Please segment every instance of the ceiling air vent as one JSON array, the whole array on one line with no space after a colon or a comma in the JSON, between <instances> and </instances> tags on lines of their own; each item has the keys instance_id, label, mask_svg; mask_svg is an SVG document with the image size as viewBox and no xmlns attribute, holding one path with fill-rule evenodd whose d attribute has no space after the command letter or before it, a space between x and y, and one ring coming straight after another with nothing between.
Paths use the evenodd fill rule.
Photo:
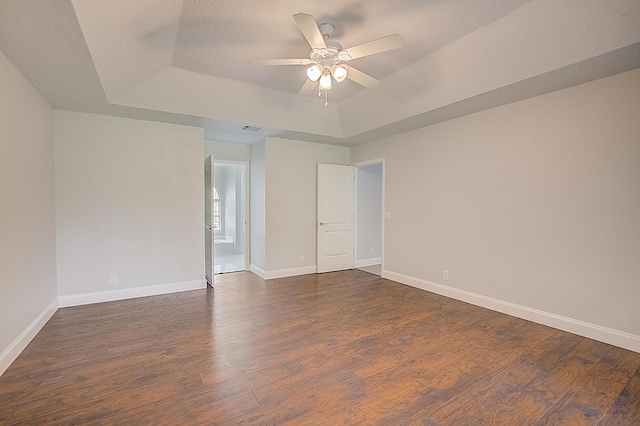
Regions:
<instances>
[{"instance_id":1,"label":"ceiling air vent","mask_svg":"<svg viewBox=\"0 0 640 426\"><path fill-rule=\"evenodd\" d=\"M244 125L241 129L242 131L253 132L257 132L261 130L263 130L259 127L257 127L248 125Z\"/></svg>"}]
</instances>

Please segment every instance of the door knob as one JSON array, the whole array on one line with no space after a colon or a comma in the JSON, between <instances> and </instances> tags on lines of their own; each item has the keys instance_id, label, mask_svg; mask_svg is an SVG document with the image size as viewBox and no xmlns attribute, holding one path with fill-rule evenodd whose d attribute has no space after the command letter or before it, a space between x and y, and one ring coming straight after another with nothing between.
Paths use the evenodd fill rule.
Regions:
<instances>
[{"instance_id":1,"label":"door knob","mask_svg":"<svg viewBox=\"0 0 640 426\"><path fill-rule=\"evenodd\" d=\"M321 225L326 225L329 223L323 222L319 222L319 225L323 226Z\"/></svg>"}]
</instances>

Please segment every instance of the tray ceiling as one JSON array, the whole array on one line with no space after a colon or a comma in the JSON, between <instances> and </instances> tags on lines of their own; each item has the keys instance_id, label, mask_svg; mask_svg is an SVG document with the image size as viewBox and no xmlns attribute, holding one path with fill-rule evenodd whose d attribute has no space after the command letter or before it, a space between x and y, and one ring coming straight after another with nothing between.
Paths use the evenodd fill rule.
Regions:
<instances>
[{"instance_id":1,"label":"tray ceiling","mask_svg":"<svg viewBox=\"0 0 640 426\"><path fill-rule=\"evenodd\" d=\"M203 126L211 139L250 143L268 135L344 145L351 145L640 67L640 2L633 0L580 0L557 2L541 0L454 0L286 1L120 0L6 0L0 3L0 49L56 108ZM382 81L377 89L365 89L348 80L332 87L327 108L316 93L306 96L296 94L306 79L305 66L262 67L248 62L252 59L308 57L310 49L291 16L299 12L312 14L318 22L329 22L337 28L332 38L347 47L398 32L406 40L403 48L352 61L352 65ZM262 130L250 132L240 130L246 123Z\"/></svg>"}]
</instances>

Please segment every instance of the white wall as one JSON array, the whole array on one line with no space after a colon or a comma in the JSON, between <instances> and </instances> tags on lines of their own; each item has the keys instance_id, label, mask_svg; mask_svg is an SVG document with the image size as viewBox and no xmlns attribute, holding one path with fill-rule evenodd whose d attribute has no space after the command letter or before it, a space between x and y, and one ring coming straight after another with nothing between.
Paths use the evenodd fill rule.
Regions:
<instances>
[{"instance_id":1,"label":"white wall","mask_svg":"<svg viewBox=\"0 0 640 426\"><path fill-rule=\"evenodd\" d=\"M192 288L204 287L204 236L203 129L185 126L56 110L55 115L56 206L58 286L61 305L82 303ZM108 274L117 274L117 283L109 285Z\"/></svg>"},{"instance_id":2,"label":"white wall","mask_svg":"<svg viewBox=\"0 0 640 426\"><path fill-rule=\"evenodd\" d=\"M357 167L357 198L356 220L357 224L356 247L356 266L364 266L380 263L381 253L382 219L382 162L378 163L360 166Z\"/></svg>"},{"instance_id":3,"label":"white wall","mask_svg":"<svg viewBox=\"0 0 640 426\"><path fill-rule=\"evenodd\" d=\"M266 269L269 276L314 272L316 263L316 221L317 163L341 164L345 165L349 164L349 148L270 137L266 137ZM304 255L305 261L300 263L300 255Z\"/></svg>"},{"instance_id":4,"label":"white wall","mask_svg":"<svg viewBox=\"0 0 640 426\"><path fill-rule=\"evenodd\" d=\"M4 372L55 311L57 307L55 238L53 133L54 123L54 111L48 103L2 53L0 53L0 152L0 289L0 375Z\"/></svg>"},{"instance_id":5,"label":"white wall","mask_svg":"<svg viewBox=\"0 0 640 426\"><path fill-rule=\"evenodd\" d=\"M251 145L245 144L224 142L205 139L204 142L204 155L206 159L209 156L213 155L215 160L240 161L249 162L251 156L250 149Z\"/></svg>"},{"instance_id":6,"label":"white wall","mask_svg":"<svg viewBox=\"0 0 640 426\"><path fill-rule=\"evenodd\" d=\"M250 212L250 269L263 277L266 268L265 261L266 257L265 228L266 224L265 219L266 212L265 199L265 166L266 158L265 141L264 140L251 144L250 159L250 204L249 208Z\"/></svg>"},{"instance_id":7,"label":"white wall","mask_svg":"<svg viewBox=\"0 0 640 426\"><path fill-rule=\"evenodd\" d=\"M385 157L386 208L393 216L385 225L385 275L395 279L477 302L487 301L549 323L556 320L566 328L598 337L599 332L612 342L640 349L640 198L640 69L626 73L431 126L352 148L352 162ZM449 281L442 281L442 269L449 270ZM566 317L555 320L543 312ZM502 300L519 306L499 305Z\"/></svg>"}]
</instances>

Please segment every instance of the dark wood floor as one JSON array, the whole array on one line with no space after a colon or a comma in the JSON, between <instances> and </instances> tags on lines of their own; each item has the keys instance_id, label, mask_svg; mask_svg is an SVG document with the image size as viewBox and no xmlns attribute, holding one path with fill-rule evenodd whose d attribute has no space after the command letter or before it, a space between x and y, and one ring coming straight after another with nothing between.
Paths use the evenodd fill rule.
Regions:
<instances>
[{"instance_id":1,"label":"dark wood floor","mask_svg":"<svg viewBox=\"0 0 640 426\"><path fill-rule=\"evenodd\" d=\"M421 291L358 270L264 281L249 273L219 276L217 288L123 301L60 309L0 379L0 424L306 424L420 424L435 425L500 424L582 424L623 425L640 424L640 354Z\"/></svg>"}]
</instances>

